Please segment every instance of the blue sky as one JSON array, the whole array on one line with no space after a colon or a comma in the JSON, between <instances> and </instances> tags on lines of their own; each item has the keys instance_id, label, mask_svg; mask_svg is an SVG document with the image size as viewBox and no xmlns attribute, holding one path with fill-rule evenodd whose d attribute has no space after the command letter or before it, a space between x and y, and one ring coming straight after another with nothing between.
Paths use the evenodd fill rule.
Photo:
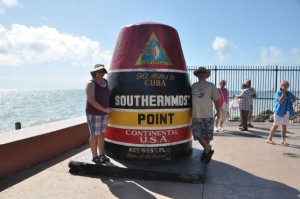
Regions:
<instances>
[{"instance_id":1,"label":"blue sky","mask_svg":"<svg viewBox=\"0 0 300 199\"><path fill-rule=\"evenodd\" d=\"M178 31L187 66L210 65L300 65L300 0L192 0L154 0L150 1L136 0L53 0L49 1L27 0L0 0L0 89L82 89L90 77L89 72L95 63L104 63L108 68L118 35L121 29L127 25L147 21L159 22L173 27Z\"/></svg>"}]
</instances>

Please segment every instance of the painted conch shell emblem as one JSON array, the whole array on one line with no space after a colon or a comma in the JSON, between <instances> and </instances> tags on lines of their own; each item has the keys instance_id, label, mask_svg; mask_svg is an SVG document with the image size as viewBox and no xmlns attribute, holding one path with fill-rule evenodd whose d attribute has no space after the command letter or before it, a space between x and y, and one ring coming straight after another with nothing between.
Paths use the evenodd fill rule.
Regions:
<instances>
[{"instance_id":1,"label":"painted conch shell emblem","mask_svg":"<svg viewBox=\"0 0 300 199\"><path fill-rule=\"evenodd\" d=\"M159 41L154 33L152 33L146 45L146 46L141 53L135 65L150 64L159 64L172 66L172 64L165 51L165 50Z\"/></svg>"}]
</instances>

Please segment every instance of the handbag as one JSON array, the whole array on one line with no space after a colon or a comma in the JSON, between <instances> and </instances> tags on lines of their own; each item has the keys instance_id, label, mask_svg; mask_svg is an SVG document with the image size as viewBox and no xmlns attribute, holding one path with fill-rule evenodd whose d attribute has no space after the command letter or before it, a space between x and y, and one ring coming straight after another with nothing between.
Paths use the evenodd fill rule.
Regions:
<instances>
[{"instance_id":1,"label":"handbag","mask_svg":"<svg viewBox=\"0 0 300 199\"><path fill-rule=\"evenodd\" d=\"M225 102L223 94L221 90L220 90L223 100L223 102L222 109L226 111L228 111L229 107L228 103Z\"/></svg>"},{"instance_id":2,"label":"handbag","mask_svg":"<svg viewBox=\"0 0 300 199\"><path fill-rule=\"evenodd\" d=\"M234 98L230 103L230 106L232 110L235 110L239 108L239 103L238 98Z\"/></svg>"}]
</instances>

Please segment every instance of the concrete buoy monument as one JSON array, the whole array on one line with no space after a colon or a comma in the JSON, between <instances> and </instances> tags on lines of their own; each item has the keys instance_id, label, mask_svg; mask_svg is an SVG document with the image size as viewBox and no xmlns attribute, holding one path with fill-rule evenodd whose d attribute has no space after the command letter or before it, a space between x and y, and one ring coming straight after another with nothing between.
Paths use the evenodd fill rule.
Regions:
<instances>
[{"instance_id":1,"label":"concrete buoy monument","mask_svg":"<svg viewBox=\"0 0 300 199\"><path fill-rule=\"evenodd\" d=\"M172 160L187 156L192 152L192 137L190 124L191 104L191 91L189 77L178 34L175 29L167 25L149 22L131 25L123 28L120 33L115 47L107 78L112 93L110 101L110 105L113 111L110 115L107 130L105 134L105 138L106 154L115 159L146 161L159 160Z\"/></svg>"}]
</instances>

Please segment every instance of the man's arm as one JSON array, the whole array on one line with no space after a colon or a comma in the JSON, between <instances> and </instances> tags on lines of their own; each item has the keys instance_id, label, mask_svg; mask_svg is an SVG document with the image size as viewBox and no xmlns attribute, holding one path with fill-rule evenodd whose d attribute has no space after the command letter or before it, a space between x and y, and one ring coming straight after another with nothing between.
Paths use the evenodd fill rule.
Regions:
<instances>
[{"instance_id":1,"label":"man's arm","mask_svg":"<svg viewBox=\"0 0 300 199\"><path fill-rule=\"evenodd\" d=\"M215 100L214 103L215 108L216 112L215 116L217 117L217 121L220 117L219 106L219 100Z\"/></svg>"},{"instance_id":2,"label":"man's arm","mask_svg":"<svg viewBox=\"0 0 300 199\"><path fill-rule=\"evenodd\" d=\"M235 98L242 98L242 96L240 95L234 95Z\"/></svg>"},{"instance_id":3,"label":"man's arm","mask_svg":"<svg viewBox=\"0 0 300 199\"><path fill-rule=\"evenodd\" d=\"M243 97L244 91L241 91L243 92L239 95L234 95L235 98L239 98L239 99Z\"/></svg>"}]
</instances>

